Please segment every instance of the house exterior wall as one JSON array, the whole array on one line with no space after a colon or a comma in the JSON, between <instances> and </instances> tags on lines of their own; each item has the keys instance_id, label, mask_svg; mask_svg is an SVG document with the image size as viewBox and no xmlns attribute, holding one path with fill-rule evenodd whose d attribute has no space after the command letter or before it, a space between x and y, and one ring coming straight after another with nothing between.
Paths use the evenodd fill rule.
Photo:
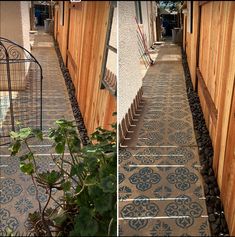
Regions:
<instances>
[{"instance_id":1,"label":"house exterior wall","mask_svg":"<svg viewBox=\"0 0 235 237\"><path fill-rule=\"evenodd\" d=\"M119 45L119 66L118 89L119 93L118 96L119 100L118 113L118 122L120 123L124 117L131 105L138 91L142 85L142 77L140 67L140 63L138 51L138 44L136 31L137 27L135 20L135 6L134 1L130 1L126 2L118 2L119 20L119 37L118 41Z\"/></svg>"},{"instance_id":2,"label":"house exterior wall","mask_svg":"<svg viewBox=\"0 0 235 237\"><path fill-rule=\"evenodd\" d=\"M30 14L29 2L25 1L21 1L20 3L21 7L21 17L22 27L23 43L25 49L30 50L30 40L29 36L30 26Z\"/></svg>"},{"instance_id":3,"label":"house exterior wall","mask_svg":"<svg viewBox=\"0 0 235 237\"><path fill-rule=\"evenodd\" d=\"M153 1L141 1L142 14L143 22L143 26L142 26L144 34L146 35L146 42L148 47L151 47L152 45L156 40L156 3Z\"/></svg>"},{"instance_id":4,"label":"house exterior wall","mask_svg":"<svg viewBox=\"0 0 235 237\"><path fill-rule=\"evenodd\" d=\"M4 37L15 42L20 45L24 47L28 50L30 50L30 46L29 33L30 28L29 7L29 2L25 1L0 1L0 36Z\"/></svg>"}]
</instances>

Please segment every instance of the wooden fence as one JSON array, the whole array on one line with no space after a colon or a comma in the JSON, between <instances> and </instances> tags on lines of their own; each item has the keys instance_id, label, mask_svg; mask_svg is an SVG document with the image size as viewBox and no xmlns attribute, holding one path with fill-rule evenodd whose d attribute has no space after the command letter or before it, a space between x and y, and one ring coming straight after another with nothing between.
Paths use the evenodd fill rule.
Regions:
<instances>
[{"instance_id":1,"label":"wooden fence","mask_svg":"<svg viewBox=\"0 0 235 237\"><path fill-rule=\"evenodd\" d=\"M235 235L235 91L235 2L231 1L193 1L192 33L187 33L187 16L184 17L184 39L183 46L186 52L192 80L194 87L198 92L205 120L213 143L214 153L213 167L217 177L218 182L221 192L221 196L224 206L226 218L230 229L230 235Z\"/></svg>"},{"instance_id":2,"label":"wooden fence","mask_svg":"<svg viewBox=\"0 0 235 237\"><path fill-rule=\"evenodd\" d=\"M64 61L69 71L75 86L77 98L84 121L89 134L93 132L96 127L100 126L109 129L112 122L116 121L116 118L112 116L112 113L116 111L116 99L107 89L101 89L101 72L107 27L108 18L110 9L110 3L108 2L83 1L79 3L72 3L65 1L60 3L55 9L55 13L54 36L58 43Z\"/></svg>"}]
</instances>

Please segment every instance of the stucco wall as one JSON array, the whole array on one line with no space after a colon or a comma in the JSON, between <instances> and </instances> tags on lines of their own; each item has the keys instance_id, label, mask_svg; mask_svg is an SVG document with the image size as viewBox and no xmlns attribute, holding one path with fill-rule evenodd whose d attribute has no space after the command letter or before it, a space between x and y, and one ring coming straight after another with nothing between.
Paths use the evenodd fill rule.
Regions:
<instances>
[{"instance_id":1,"label":"stucco wall","mask_svg":"<svg viewBox=\"0 0 235 237\"><path fill-rule=\"evenodd\" d=\"M143 20L143 25L142 27L144 32L146 36L146 42L148 47L151 47L152 45L156 40L156 3L153 1L141 1L142 16Z\"/></svg>"},{"instance_id":2,"label":"stucco wall","mask_svg":"<svg viewBox=\"0 0 235 237\"><path fill-rule=\"evenodd\" d=\"M1 36L9 39L21 45L22 46L26 47L26 49L30 49L29 34L30 27L29 12L29 2L25 1L0 1L0 34Z\"/></svg>"},{"instance_id":3,"label":"stucco wall","mask_svg":"<svg viewBox=\"0 0 235 237\"><path fill-rule=\"evenodd\" d=\"M135 8L133 0L128 2L118 2L119 20L119 55L119 73L118 84L119 92L118 99L119 97L118 110L118 121L119 123L127 112L137 92L140 88L142 84L142 77L140 69L140 62L139 58L137 37L136 30L137 28L135 20Z\"/></svg>"},{"instance_id":4,"label":"stucco wall","mask_svg":"<svg viewBox=\"0 0 235 237\"><path fill-rule=\"evenodd\" d=\"M22 26L23 42L24 47L28 50L30 50L30 40L29 35L30 27L30 23L29 6L29 2L25 1L21 1L21 16Z\"/></svg>"}]
</instances>

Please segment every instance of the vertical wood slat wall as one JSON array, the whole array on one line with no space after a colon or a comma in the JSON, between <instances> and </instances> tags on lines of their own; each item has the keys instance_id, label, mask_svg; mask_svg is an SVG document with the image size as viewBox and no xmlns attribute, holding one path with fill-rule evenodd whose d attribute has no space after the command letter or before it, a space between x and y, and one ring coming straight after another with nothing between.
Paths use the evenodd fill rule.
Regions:
<instances>
[{"instance_id":1,"label":"vertical wood slat wall","mask_svg":"<svg viewBox=\"0 0 235 237\"><path fill-rule=\"evenodd\" d=\"M235 91L235 2L231 1L204 1L203 5L199 6L199 2L195 0L193 7L193 32L189 34L184 26L184 39L183 46L186 52L192 80L194 88L198 87L198 93L204 116L213 143L214 155L213 167L216 174L218 182L221 192L221 196L224 206L226 218L230 229L230 235L235 235ZM186 14L184 17L184 23L188 22ZM199 52L199 58L197 58L197 44ZM198 25L200 21L200 33Z\"/></svg>"},{"instance_id":2,"label":"vertical wood slat wall","mask_svg":"<svg viewBox=\"0 0 235 237\"><path fill-rule=\"evenodd\" d=\"M60 19L61 9L59 4L55 9L55 16L54 35L58 43L64 61L69 71L75 87L77 98L84 121L89 134L91 134L99 126L110 130L110 124L116 121L116 118L112 116L112 113L116 111L116 99L107 89L100 89L101 77L101 68L105 43L105 38L107 29L107 25L110 6L108 1L101 2L91 1L83 1L79 3L72 3L65 1L64 4L64 26L60 25Z\"/></svg>"}]
</instances>

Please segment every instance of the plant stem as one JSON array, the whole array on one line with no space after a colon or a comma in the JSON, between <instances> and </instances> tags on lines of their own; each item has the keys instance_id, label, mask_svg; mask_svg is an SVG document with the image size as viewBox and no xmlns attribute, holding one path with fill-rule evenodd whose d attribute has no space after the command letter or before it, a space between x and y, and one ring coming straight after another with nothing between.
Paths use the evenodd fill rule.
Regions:
<instances>
[{"instance_id":1,"label":"plant stem","mask_svg":"<svg viewBox=\"0 0 235 237\"><path fill-rule=\"evenodd\" d=\"M35 172L37 175L37 166L36 161L34 155L34 154L30 148L27 142L27 140L24 140L27 147L27 148L32 155L33 161L35 168Z\"/></svg>"},{"instance_id":2,"label":"plant stem","mask_svg":"<svg viewBox=\"0 0 235 237\"><path fill-rule=\"evenodd\" d=\"M70 155L72 159L74 164L76 164L73 154L72 154L70 146L68 142L67 135L66 133L66 139L65 137L66 141L66 142L68 146Z\"/></svg>"},{"instance_id":3,"label":"plant stem","mask_svg":"<svg viewBox=\"0 0 235 237\"><path fill-rule=\"evenodd\" d=\"M49 194L48 199L43 209L41 217L42 217L42 220L45 230L46 228L47 236L52 236L49 226L46 224L45 217L45 211L49 203L51 198L52 190L53 189L49 188Z\"/></svg>"},{"instance_id":4,"label":"plant stem","mask_svg":"<svg viewBox=\"0 0 235 237\"><path fill-rule=\"evenodd\" d=\"M89 176L87 176L84 181L82 187L82 188L79 192L74 195L75 197L79 195L80 195L80 192L81 194L84 189L86 185L85 184L86 178Z\"/></svg>"},{"instance_id":5,"label":"plant stem","mask_svg":"<svg viewBox=\"0 0 235 237\"><path fill-rule=\"evenodd\" d=\"M54 198L51 194L51 199L59 206L63 209L64 209L62 205L55 199Z\"/></svg>"},{"instance_id":6,"label":"plant stem","mask_svg":"<svg viewBox=\"0 0 235 237\"><path fill-rule=\"evenodd\" d=\"M35 193L36 199L38 202L39 206L39 210L40 214L42 213L42 209L41 204L39 199L39 195L38 188L33 175L31 175L32 181L35 187Z\"/></svg>"},{"instance_id":7,"label":"plant stem","mask_svg":"<svg viewBox=\"0 0 235 237\"><path fill-rule=\"evenodd\" d=\"M108 228L108 236L110 236L111 228L113 220L113 217L110 221Z\"/></svg>"},{"instance_id":8,"label":"plant stem","mask_svg":"<svg viewBox=\"0 0 235 237\"><path fill-rule=\"evenodd\" d=\"M61 168L63 167L60 167L57 163L56 161L55 163L56 165L59 169L63 170L61 171L68 175L69 179L70 178L79 185L79 184L76 179L75 179L65 170Z\"/></svg>"}]
</instances>

